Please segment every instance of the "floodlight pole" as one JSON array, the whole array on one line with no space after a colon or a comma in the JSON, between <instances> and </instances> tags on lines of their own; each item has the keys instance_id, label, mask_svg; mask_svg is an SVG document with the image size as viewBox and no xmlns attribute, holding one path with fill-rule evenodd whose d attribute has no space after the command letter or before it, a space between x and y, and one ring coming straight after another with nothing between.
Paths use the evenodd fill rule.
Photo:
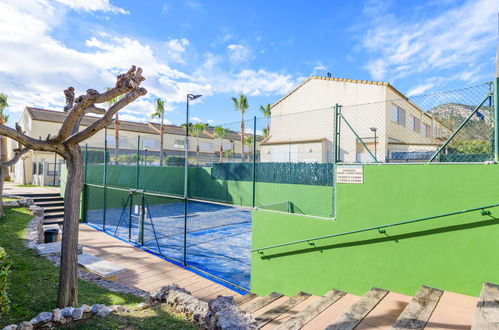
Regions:
<instances>
[{"instance_id":1,"label":"floodlight pole","mask_svg":"<svg viewBox=\"0 0 499 330\"><path fill-rule=\"evenodd\" d=\"M189 144L188 146L189 130L189 102L198 98L202 96L202 95L187 94L186 99L186 110L185 133L185 137L184 146L185 150L184 173L184 238L183 261L183 265L185 266L187 265L186 260L186 255L187 255L186 251L187 243L186 245L187 235L187 223L188 201L188 151Z\"/></svg>"}]
</instances>

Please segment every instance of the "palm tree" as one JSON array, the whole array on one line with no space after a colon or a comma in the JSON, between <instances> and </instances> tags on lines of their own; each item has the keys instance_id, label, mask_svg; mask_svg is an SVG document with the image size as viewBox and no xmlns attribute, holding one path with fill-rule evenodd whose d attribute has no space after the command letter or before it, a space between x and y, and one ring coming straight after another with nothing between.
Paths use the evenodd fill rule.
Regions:
<instances>
[{"instance_id":1,"label":"palm tree","mask_svg":"<svg viewBox=\"0 0 499 330\"><path fill-rule=\"evenodd\" d=\"M264 106L261 105L259 109L263 114L267 121L267 126L264 130L264 136L265 138L269 136L270 128L271 107L271 106L272 105L268 104Z\"/></svg>"},{"instance_id":2,"label":"palm tree","mask_svg":"<svg viewBox=\"0 0 499 330\"><path fill-rule=\"evenodd\" d=\"M160 129L160 166L163 166L163 145L164 127L164 101L162 101L159 97L156 101L156 105L155 112L151 115L152 119L156 117L161 118Z\"/></svg>"},{"instance_id":3,"label":"palm tree","mask_svg":"<svg viewBox=\"0 0 499 330\"><path fill-rule=\"evenodd\" d=\"M189 127L190 130L192 135L195 136L196 136L197 143L196 150L197 159L196 160L198 166L199 164L199 150L200 152L199 143L199 137L203 131L204 131L207 126L207 124L203 123L196 123Z\"/></svg>"},{"instance_id":4,"label":"palm tree","mask_svg":"<svg viewBox=\"0 0 499 330\"><path fill-rule=\"evenodd\" d=\"M241 159L243 158L244 152L244 132L245 128L244 121L244 114L245 112L249 107L246 96L244 94L240 94L239 99L232 97L232 100L234 104L235 110L240 112L241 114L241 149L242 147L241 154Z\"/></svg>"},{"instance_id":5,"label":"palm tree","mask_svg":"<svg viewBox=\"0 0 499 330\"><path fill-rule=\"evenodd\" d=\"M244 140L244 144L248 146L248 149L247 160L250 161L251 148L250 148L253 142L253 137L250 135L248 135Z\"/></svg>"},{"instance_id":6,"label":"palm tree","mask_svg":"<svg viewBox=\"0 0 499 330\"><path fill-rule=\"evenodd\" d=\"M117 161L119 154L119 116L117 112L115 116L115 122L114 120L115 126L115 163L119 162ZM123 98L123 95L120 96L112 98L105 103L110 107L116 103ZM112 88L107 88L108 92ZM106 134L106 138L107 140L107 136Z\"/></svg>"},{"instance_id":7,"label":"palm tree","mask_svg":"<svg viewBox=\"0 0 499 330\"><path fill-rule=\"evenodd\" d=\"M4 93L0 93L0 125L5 125L10 117L8 115L4 114L4 110L9 106L7 100L8 96ZM7 142L7 138L4 136L0 136L0 163L4 163L8 161L7 156L7 149L8 151ZM7 180L11 180L8 174L7 175L5 179Z\"/></svg>"},{"instance_id":8,"label":"palm tree","mask_svg":"<svg viewBox=\"0 0 499 330\"><path fill-rule=\"evenodd\" d=\"M225 138L229 130L220 126L218 126L214 128L213 136L217 137L215 138L220 138L220 163L222 163L223 151L223 138Z\"/></svg>"}]
</instances>

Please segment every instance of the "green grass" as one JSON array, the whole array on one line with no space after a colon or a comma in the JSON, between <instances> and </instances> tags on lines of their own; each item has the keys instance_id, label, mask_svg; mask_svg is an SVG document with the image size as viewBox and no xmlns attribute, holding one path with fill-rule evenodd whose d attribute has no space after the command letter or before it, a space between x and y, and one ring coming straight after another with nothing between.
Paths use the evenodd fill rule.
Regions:
<instances>
[{"instance_id":1,"label":"green grass","mask_svg":"<svg viewBox=\"0 0 499 330\"><path fill-rule=\"evenodd\" d=\"M26 248L23 241L26 227L32 217L25 208L5 208L5 218L0 219L0 244L6 251L13 263L9 277L9 285L8 294L11 301L10 311L0 317L0 328L8 324L17 323L30 319L43 311L50 311L56 307L59 273L59 268L54 266L50 261L39 257L31 250ZM142 299L133 295L114 293L89 282L79 281L78 286L78 304L90 304L98 303L112 305L116 304L130 306L142 302ZM141 323L139 315L122 318L123 317L114 315L110 319L102 322L110 322L106 329L121 328L120 324L135 323ZM168 313L158 311L148 316L144 314L143 318L150 318L149 322L155 323L161 313L166 314ZM169 322L176 323L178 318L180 323L180 317L168 314L170 318L160 317L166 321L164 327L169 327ZM187 321L181 321L188 325Z\"/></svg>"},{"instance_id":2,"label":"green grass","mask_svg":"<svg viewBox=\"0 0 499 330\"><path fill-rule=\"evenodd\" d=\"M40 187L49 188L54 186L42 186L31 184L26 184L24 185L14 185L17 187Z\"/></svg>"},{"instance_id":3,"label":"green grass","mask_svg":"<svg viewBox=\"0 0 499 330\"><path fill-rule=\"evenodd\" d=\"M19 200L14 198L3 197L2 200L4 202L14 201Z\"/></svg>"},{"instance_id":4,"label":"green grass","mask_svg":"<svg viewBox=\"0 0 499 330\"><path fill-rule=\"evenodd\" d=\"M110 314L108 317L104 318L97 317L80 323L77 328L81 330L108 329L199 329L199 327L187 322L180 316L176 315L168 307L160 306L159 306L145 310L128 313ZM62 327L65 328L73 328L71 327Z\"/></svg>"}]
</instances>

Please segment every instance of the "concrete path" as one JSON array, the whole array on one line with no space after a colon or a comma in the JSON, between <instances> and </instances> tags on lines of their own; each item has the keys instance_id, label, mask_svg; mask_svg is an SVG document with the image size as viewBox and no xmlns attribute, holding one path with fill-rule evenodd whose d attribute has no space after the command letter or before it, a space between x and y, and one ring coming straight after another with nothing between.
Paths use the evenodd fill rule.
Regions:
<instances>
[{"instance_id":1,"label":"concrete path","mask_svg":"<svg viewBox=\"0 0 499 330\"><path fill-rule=\"evenodd\" d=\"M31 187L20 187L16 184L12 182L5 182L4 185L4 189L3 193L8 195L25 194L30 193L28 194L49 193L59 193L61 188L57 187L37 187L39 186Z\"/></svg>"}]
</instances>

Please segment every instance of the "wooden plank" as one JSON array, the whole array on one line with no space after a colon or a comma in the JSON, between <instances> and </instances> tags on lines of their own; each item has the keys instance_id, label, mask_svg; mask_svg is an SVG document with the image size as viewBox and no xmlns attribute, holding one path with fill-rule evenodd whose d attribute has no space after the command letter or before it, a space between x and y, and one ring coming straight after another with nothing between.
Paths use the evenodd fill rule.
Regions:
<instances>
[{"instance_id":1,"label":"wooden plank","mask_svg":"<svg viewBox=\"0 0 499 330\"><path fill-rule=\"evenodd\" d=\"M257 297L257 295L252 293L248 293L248 294L243 295L234 300L239 305L241 305Z\"/></svg>"},{"instance_id":2,"label":"wooden plank","mask_svg":"<svg viewBox=\"0 0 499 330\"><path fill-rule=\"evenodd\" d=\"M285 330L289 330L300 329L306 324L316 317L319 314L341 298L347 293L345 292L333 289L320 298L316 301L308 306L303 311L292 317L275 329Z\"/></svg>"},{"instance_id":3,"label":"wooden plank","mask_svg":"<svg viewBox=\"0 0 499 330\"><path fill-rule=\"evenodd\" d=\"M365 294L344 313L325 329L327 330L341 330L354 329L364 318L390 291L378 288L373 288Z\"/></svg>"},{"instance_id":4,"label":"wooden plank","mask_svg":"<svg viewBox=\"0 0 499 330\"><path fill-rule=\"evenodd\" d=\"M499 286L494 284L488 283L483 283L483 285L479 300L475 312L475 316L472 325L472 329L499 329Z\"/></svg>"},{"instance_id":5,"label":"wooden plank","mask_svg":"<svg viewBox=\"0 0 499 330\"><path fill-rule=\"evenodd\" d=\"M262 327L295 306L299 303L311 296L311 294L303 292L299 292L299 293L283 302L283 303L267 311L261 315L256 318L259 327Z\"/></svg>"},{"instance_id":6,"label":"wooden plank","mask_svg":"<svg viewBox=\"0 0 499 330\"><path fill-rule=\"evenodd\" d=\"M415 296L400 315L395 322L392 329L423 329L426 325L439 301L444 291L426 286L422 286L418 291Z\"/></svg>"},{"instance_id":7,"label":"wooden plank","mask_svg":"<svg viewBox=\"0 0 499 330\"><path fill-rule=\"evenodd\" d=\"M268 305L274 301L282 297L283 297L283 295L275 292L273 292L268 295L263 297L257 301L254 302L240 309L249 314L253 313L258 310Z\"/></svg>"}]
</instances>

